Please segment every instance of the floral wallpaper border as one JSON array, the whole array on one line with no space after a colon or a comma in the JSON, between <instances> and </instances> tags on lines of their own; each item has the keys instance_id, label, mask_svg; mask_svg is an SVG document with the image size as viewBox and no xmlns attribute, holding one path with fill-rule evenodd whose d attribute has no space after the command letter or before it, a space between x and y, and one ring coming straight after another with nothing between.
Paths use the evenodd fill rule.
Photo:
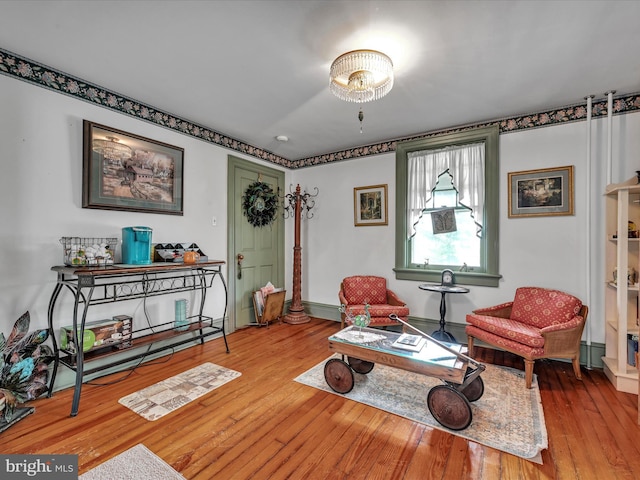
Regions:
<instances>
[{"instance_id":1,"label":"floral wallpaper border","mask_svg":"<svg viewBox=\"0 0 640 480\"><path fill-rule=\"evenodd\" d=\"M36 85L97 105L191 136L195 138L259 158L284 167L292 168L291 161L266 150L248 144L182 118L176 116L86 81L74 77L0 48L0 73Z\"/></svg>"},{"instance_id":2,"label":"floral wallpaper border","mask_svg":"<svg viewBox=\"0 0 640 480\"><path fill-rule=\"evenodd\" d=\"M420 139L447 133L454 133L498 124L500 134L578 121L586 120L587 114L586 103L558 108L553 110L504 119L452 128L380 143L302 159L292 162L291 168L300 168L384 153L394 151L398 142ZM640 93L613 98L613 114L616 115L640 110ZM607 115L608 102L606 98L592 103L592 118L602 117Z\"/></svg>"},{"instance_id":3,"label":"floral wallpaper border","mask_svg":"<svg viewBox=\"0 0 640 480\"><path fill-rule=\"evenodd\" d=\"M505 133L584 120L587 115L586 105L575 105L562 107L553 110L427 133L421 135L369 145L297 160L290 160L258 147L253 146L223 134L111 91L0 48L0 73L26 82L134 117L171 130L291 169L318 165L395 151L396 142L430 137L437 134L457 132L479 127L499 124L501 133ZM619 96L613 100L613 115L640 110L640 93ZM592 118L607 116L607 98L592 103Z\"/></svg>"}]
</instances>

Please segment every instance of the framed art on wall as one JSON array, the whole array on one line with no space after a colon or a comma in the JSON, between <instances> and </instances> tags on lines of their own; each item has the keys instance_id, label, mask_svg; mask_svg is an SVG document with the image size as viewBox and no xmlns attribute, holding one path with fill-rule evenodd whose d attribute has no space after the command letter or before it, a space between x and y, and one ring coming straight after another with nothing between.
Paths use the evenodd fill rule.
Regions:
<instances>
[{"instance_id":1,"label":"framed art on wall","mask_svg":"<svg viewBox=\"0 0 640 480\"><path fill-rule=\"evenodd\" d=\"M388 225L387 212L387 184L354 188L354 222L355 226L369 226Z\"/></svg>"},{"instance_id":2,"label":"framed art on wall","mask_svg":"<svg viewBox=\"0 0 640 480\"><path fill-rule=\"evenodd\" d=\"M508 214L509 218L539 216L574 215L573 166L565 166L553 168L514 172L508 173L508 187L509 209Z\"/></svg>"},{"instance_id":3,"label":"framed art on wall","mask_svg":"<svg viewBox=\"0 0 640 480\"><path fill-rule=\"evenodd\" d=\"M83 125L83 191L82 208L89 208L179 215L183 215L183 175L184 149L84 120Z\"/></svg>"}]
</instances>

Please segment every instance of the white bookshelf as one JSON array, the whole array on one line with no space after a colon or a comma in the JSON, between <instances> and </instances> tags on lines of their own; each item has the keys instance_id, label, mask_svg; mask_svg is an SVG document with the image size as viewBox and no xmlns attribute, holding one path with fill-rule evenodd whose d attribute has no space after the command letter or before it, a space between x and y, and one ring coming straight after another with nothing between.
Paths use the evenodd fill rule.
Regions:
<instances>
[{"instance_id":1,"label":"white bookshelf","mask_svg":"<svg viewBox=\"0 0 640 480\"><path fill-rule=\"evenodd\" d=\"M628 237L628 222L631 221L640 227L640 185L624 185L615 187L607 188L606 199L606 223L607 235L605 260L607 281L605 288L605 343L604 372L617 390L632 393L638 393L638 370L628 363L627 347L628 343L628 335L638 334L638 298L639 290L637 277L640 273L640 239ZM636 282L630 286L627 281L627 270L630 266L636 273ZM618 272L617 281L614 280L614 269Z\"/></svg>"}]
</instances>

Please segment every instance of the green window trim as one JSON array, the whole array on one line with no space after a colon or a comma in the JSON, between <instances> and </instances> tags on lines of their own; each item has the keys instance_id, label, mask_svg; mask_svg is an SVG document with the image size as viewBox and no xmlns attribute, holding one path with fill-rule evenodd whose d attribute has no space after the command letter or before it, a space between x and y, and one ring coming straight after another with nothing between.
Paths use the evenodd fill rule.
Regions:
<instances>
[{"instance_id":1,"label":"green window trim","mask_svg":"<svg viewBox=\"0 0 640 480\"><path fill-rule=\"evenodd\" d=\"M486 272L454 272L457 284L498 287L501 276L499 272L499 246L498 242L499 228L499 129L497 124L492 126L398 143L396 149L396 257L394 271L397 279L434 282L439 282L441 277L441 269L436 270L410 264L410 241L407 237L407 198L408 154L417 151L442 148L448 146L484 142L485 146L485 208L484 229L485 237L483 238L481 256L486 266Z\"/></svg>"}]
</instances>

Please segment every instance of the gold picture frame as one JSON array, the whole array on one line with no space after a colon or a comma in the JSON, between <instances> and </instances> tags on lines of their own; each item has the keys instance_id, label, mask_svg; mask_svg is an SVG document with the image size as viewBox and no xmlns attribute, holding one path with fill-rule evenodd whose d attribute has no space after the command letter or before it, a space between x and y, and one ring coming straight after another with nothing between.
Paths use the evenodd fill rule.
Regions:
<instances>
[{"instance_id":1,"label":"gold picture frame","mask_svg":"<svg viewBox=\"0 0 640 480\"><path fill-rule=\"evenodd\" d=\"M522 217L574 215L574 204L573 165L560 167L514 172L508 173L508 197L509 203L508 218Z\"/></svg>"},{"instance_id":2,"label":"gold picture frame","mask_svg":"<svg viewBox=\"0 0 640 480\"><path fill-rule=\"evenodd\" d=\"M377 185L358 187L354 187L354 226L373 226L388 225L387 188L387 184L382 185Z\"/></svg>"}]
</instances>

